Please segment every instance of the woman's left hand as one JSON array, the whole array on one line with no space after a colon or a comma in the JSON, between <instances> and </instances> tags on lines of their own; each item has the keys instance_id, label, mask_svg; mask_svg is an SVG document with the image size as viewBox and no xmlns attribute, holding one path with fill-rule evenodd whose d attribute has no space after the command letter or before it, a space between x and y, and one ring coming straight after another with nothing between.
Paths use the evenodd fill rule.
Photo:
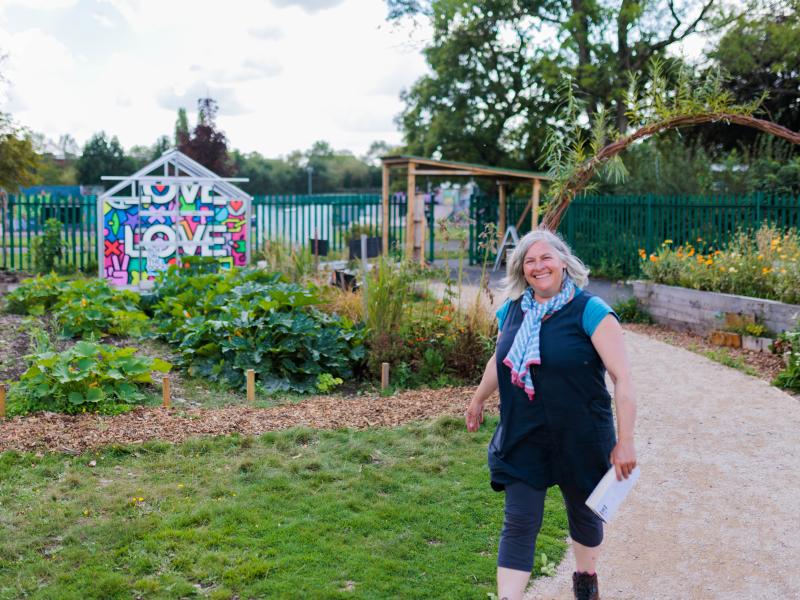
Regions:
<instances>
[{"instance_id":1,"label":"woman's left hand","mask_svg":"<svg viewBox=\"0 0 800 600\"><path fill-rule=\"evenodd\" d=\"M633 440L619 440L610 454L610 462L614 465L616 473L617 480L627 479L630 474L636 465L636 455Z\"/></svg>"}]
</instances>

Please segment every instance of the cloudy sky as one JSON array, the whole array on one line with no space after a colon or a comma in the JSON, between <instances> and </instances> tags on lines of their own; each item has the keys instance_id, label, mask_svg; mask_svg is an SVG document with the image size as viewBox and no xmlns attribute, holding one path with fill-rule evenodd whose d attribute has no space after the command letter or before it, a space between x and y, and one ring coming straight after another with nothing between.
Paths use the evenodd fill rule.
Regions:
<instances>
[{"instance_id":1,"label":"cloudy sky","mask_svg":"<svg viewBox=\"0 0 800 600\"><path fill-rule=\"evenodd\" d=\"M398 94L426 70L420 51L425 42L424 26L413 30L386 23L386 4L379 0L0 0L0 52L9 55L1 69L7 81L0 93L0 110L11 112L18 123L54 139L68 132L82 145L97 130L118 136L126 148L136 144L151 145L160 134L172 134L178 107L186 107L194 124L197 97L209 95L220 103L218 124L226 133L232 147L273 157L308 147L322 138L337 148L363 153L373 140L402 141L393 120L402 107Z\"/></svg>"}]
</instances>

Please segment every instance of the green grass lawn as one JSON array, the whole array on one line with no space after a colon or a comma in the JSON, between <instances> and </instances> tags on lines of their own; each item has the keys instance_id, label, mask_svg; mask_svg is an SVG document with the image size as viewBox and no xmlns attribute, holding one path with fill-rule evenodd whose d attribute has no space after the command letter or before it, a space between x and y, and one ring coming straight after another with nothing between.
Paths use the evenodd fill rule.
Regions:
<instances>
[{"instance_id":1,"label":"green grass lawn","mask_svg":"<svg viewBox=\"0 0 800 600\"><path fill-rule=\"evenodd\" d=\"M230 437L192 440L176 446L154 442L78 456L0 453L0 598L112 598L485 598L494 588L495 561L504 498L489 489L485 447L497 419L492 418L477 436L467 434L460 419L446 419L394 429L319 431L299 429L256 437ZM537 572L542 551L558 563L565 551L566 517L558 492L549 495L537 552Z\"/></svg>"}]
</instances>

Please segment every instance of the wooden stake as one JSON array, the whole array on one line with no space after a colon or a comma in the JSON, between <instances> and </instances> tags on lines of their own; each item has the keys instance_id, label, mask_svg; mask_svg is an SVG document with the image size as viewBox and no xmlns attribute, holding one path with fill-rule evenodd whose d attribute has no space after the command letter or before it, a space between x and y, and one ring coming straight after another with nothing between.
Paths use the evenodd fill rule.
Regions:
<instances>
[{"instance_id":1,"label":"wooden stake","mask_svg":"<svg viewBox=\"0 0 800 600\"><path fill-rule=\"evenodd\" d=\"M389 386L389 372L390 366L388 362L383 362L381 366L381 391L386 390Z\"/></svg>"},{"instance_id":2,"label":"wooden stake","mask_svg":"<svg viewBox=\"0 0 800 600\"><path fill-rule=\"evenodd\" d=\"M6 408L5 404L6 394L6 389L4 385L0 385L0 419L4 419L6 415Z\"/></svg>"},{"instance_id":3,"label":"wooden stake","mask_svg":"<svg viewBox=\"0 0 800 600\"><path fill-rule=\"evenodd\" d=\"M248 403L255 403L255 373L253 369L248 369L246 372L247 398Z\"/></svg>"},{"instance_id":4,"label":"wooden stake","mask_svg":"<svg viewBox=\"0 0 800 600\"><path fill-rule=\"evenodd\" d=\"M163 407L168 409L170 406L170 382L169 378L165 376L162 381L162 387Z\"/></svg>"}]
</instances>

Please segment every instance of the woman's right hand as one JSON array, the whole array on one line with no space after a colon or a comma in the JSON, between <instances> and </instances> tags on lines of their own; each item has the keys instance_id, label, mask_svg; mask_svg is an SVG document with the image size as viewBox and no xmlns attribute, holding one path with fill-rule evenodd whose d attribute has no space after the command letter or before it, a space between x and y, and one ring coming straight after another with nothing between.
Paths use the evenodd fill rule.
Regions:
<instances>
[{"instance_id":1,"label":"woman's right hand","mask_svg":"<svg viewBox=\"0 0 800 600\"><path fill-rule=\"evenodd\" d=\"M484 419L484 401L474 397L465 413L465 421L468 432L477 432Z\"/></svg>"}]
</instances>

